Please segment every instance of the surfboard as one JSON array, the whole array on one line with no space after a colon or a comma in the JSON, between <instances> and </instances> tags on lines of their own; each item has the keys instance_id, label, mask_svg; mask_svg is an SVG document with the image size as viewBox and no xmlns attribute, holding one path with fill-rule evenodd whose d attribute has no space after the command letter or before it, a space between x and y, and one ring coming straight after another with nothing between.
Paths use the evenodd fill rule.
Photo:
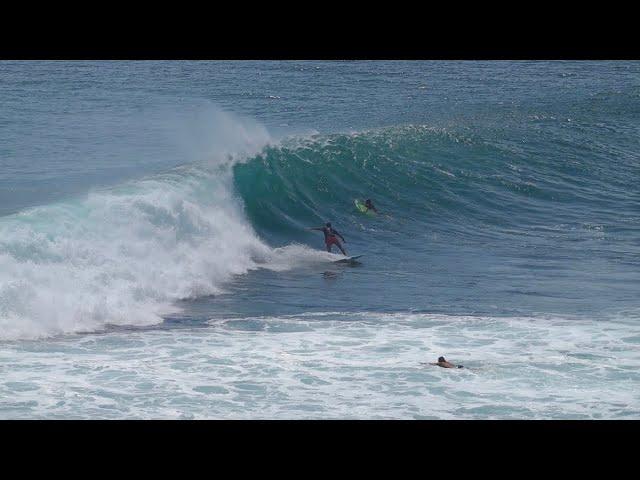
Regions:
<instances>
[{"instance_id":1,"label":"surfboard","mask_svg":"<svg viewBox=\"0 0 640 480\"><path fill-rule=\"evenodd\" d=\"M334 263L346 263L357 262L355 261L363 256L364 255L356 255L358 256L354 256L341 259L333 262Z\"/></svg>"},{"instance_id":2,"label":"surfboard","mask_svg":"<svg viewBox=\"0 0 640 480\"><path fill-rule=\"evenodd\" d=\"M354 202L357 209L361 212L372 216L376 214L373 210L368 209L365 204L365 203L358 199L357 198Z\"/></svg>"}]
</instances>

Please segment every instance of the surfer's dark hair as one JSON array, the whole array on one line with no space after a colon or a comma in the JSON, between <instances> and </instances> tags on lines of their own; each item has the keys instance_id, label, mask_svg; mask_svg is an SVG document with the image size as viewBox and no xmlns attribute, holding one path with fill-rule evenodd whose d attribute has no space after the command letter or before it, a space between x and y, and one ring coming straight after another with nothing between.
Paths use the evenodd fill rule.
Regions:
<instances>
[{"instance_id":1,"label":"surfer's dark hair","mask_svg":"<svg viewBox=\"0 0 640 480\"><path fill-rule=\"evenodd\" d=\"M442 356L438 358L438 362L444 362L446 361L444 357Z\"/></svg>"},{"instance_id":2,"label":"surfer's dark hair","mask_svg":"<svg viewBox=\"0 0 640 480\"><path fill-rule=\"evenodd\" d=\"M327 222L325 226L327 227L331 227L331 223L329 222Z\"/></svg>"}]
</instances>

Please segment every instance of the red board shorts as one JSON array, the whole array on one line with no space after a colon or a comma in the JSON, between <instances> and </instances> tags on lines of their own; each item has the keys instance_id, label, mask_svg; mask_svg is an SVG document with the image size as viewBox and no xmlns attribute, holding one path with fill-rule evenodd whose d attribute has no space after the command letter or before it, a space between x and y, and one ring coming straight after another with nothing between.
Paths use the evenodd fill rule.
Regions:
<instances>
[{"instance_id":1,"label":"red board shorts","mask_svg":"<svg viewBox=\"0 0 640 480\"><path fill-rule=\"evenodd\" d=\"M329 247L334 244L339 245L339 242L336 236L328 236L325 240L326 246Z\"/></svg>"}]
</instances>

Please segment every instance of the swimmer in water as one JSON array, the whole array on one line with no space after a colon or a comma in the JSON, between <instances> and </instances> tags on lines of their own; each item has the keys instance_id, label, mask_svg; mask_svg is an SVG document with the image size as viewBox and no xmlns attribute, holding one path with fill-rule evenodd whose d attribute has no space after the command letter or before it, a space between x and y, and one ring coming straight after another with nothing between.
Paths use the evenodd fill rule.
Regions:
<instances>
[{"instance_id":1,"label":"swimmer in water","mask_svg":"<svg viewBox=\"0 0 640 480\"><path fill-rule=\"evenodd\" d=\"M365 206L366 206L368 210L372 210L377 213L379 213L375 206L373 204L370 198L365 201Z\"/></svg>"},{"instance_id":2,"label":"swimmer in water","mask_svg":"<svg viewBox=\"0 0 640 480\"><path fill-rule=\"evenodd\" d=\"M449 362L442 356L438 358L438 362L436 363L430 363L430 365L439 366L443 368L465 368L461 365L456 365Z\"/></svg>"}]
</instances>

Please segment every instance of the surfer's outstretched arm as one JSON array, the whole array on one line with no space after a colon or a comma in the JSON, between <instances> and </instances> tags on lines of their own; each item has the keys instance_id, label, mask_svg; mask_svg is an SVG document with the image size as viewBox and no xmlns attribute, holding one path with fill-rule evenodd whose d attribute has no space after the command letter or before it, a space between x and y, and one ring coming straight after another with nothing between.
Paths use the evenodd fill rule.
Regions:
<instances>
[{"instance_id":1,"label":"surfer's outstretched arm","mask_svg":"<svg viewBox=\"0 0 640 480\"><path fill-rule=\"evenodd\" d=\"M323 229L323 227L310 227L307 229L311 230L315 230L322 231Z\"/></svg>"}]
</instances>

